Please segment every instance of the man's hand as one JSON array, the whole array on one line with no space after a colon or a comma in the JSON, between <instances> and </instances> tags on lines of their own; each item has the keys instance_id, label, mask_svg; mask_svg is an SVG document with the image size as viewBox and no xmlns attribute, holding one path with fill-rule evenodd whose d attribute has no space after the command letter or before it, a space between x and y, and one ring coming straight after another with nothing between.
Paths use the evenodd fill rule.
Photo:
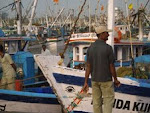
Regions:
<instances>
[{"instance_id":1,"label":"man's hand","mask_svg":"<svg viewBox=\"0 0 150 113\"><path fill-rule=\"evenodd\" d=\"M119 87L121 85L120 81L116 80L114 80L114 83L116 87Z\"/></svg>"},{"instance_id":2,"label":"man's hand","mask_svg":"<svg viewBox=\"0 0 150 113\"><path fill-rule=\"evenodd\" d=\"M82 89L83 91L87 92L89 89L89 87L87 83L84 83L84 85Z\"/></svg>"},{"instance_id":3,"label":"man's hand","mask_svg":"<svg viewBox=\"0 0 150 113\"><path fill-rule=\"evenodd\" d=\"M63 60L64 58L64 54L63 53L59 53L60 56Z\"/></svg>"}]
</instances>

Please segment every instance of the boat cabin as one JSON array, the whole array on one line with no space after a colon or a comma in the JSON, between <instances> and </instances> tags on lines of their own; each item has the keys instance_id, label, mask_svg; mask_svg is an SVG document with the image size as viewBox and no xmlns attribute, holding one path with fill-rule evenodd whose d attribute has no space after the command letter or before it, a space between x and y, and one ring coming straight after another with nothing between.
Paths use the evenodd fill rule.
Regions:
<instances>
[{"instance_id":1,"label":"boat cabin","mask_svg":"<svg viewBox=\"0 0 150 113\"><path fill-rule=\"evenodd\" d=\"M69 44L73 47L73 67L75 67L77 65L85 63L85 58L88 47L92 44L91 43L95 42L97 38L95 33L75 33L77 34L72 34ZM121 40L118 42L119 41L114 42L114 52L116 61L115 64L116 67L125 66L130 66L131 62L131 44L129 40ZM132 41L133 54L134 58L140 56L144 54L148 54L150 52L146 52L145 49L148 48L150 43L149 42L145 42L137 40L133 40L135 41Z\"/></svg>"},{"instance_id":2,"label":"boat cabin","mask_svg":"<svg viewBox=\"0 0 150 113\"><path fill-rule=\"evenodd\" d=\"M36 37L31 37L22 36L18 37L0 37L0 41L3 46L4 46L5 52L6 52L12 55L13 54L14 54L19 51L27 51L28 42L31 41L35 41L36 39Z\"/></svg>"}]
</instances>

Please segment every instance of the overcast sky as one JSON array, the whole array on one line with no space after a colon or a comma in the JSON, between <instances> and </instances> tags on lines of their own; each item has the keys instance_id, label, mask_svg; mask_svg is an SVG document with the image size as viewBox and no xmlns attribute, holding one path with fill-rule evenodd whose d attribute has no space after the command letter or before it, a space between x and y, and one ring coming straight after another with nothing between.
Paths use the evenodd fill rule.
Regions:
<instances>
[{"instance_id":1,"label":"overcast sky","mask_svg":"<svg viewBox=\"0 0 150 113\"><path fill-rule=\"evenodd\" d=\"M69 9L73 9L75 10L75 14L78 14L79 10L79 8L83 3L84 0L59 0L59 4L57 5L54 4L53 0L38 0L38 2L36 12L36 17L39 17L47 15L45 14L51 15L50 10L49 12L49 7L52 12L53 10L53 15L55 15L56 17L57 12L64 7L65 8L64 13L67 13ZM133 6L136 10L138 3L137 1L139 1L139 5L141 5L141 2L144 6L148 0L127 0L127 4L133 3ZM107 6L107 1L109 0L100 0L98 13L100 13L100 10L102 13L104 13L104 11L105 11ZM115 4L116 7L120 7L121 8L125 11L125 3L124 1L126 0L114 0ZM91 14L95 14L95 9L97 6L98 0L90 0L91 6ZM22 2L23 8L22 6L23 14L24 12L32 1L33 0L21 0ZM0 0L0 8L4 7L5 6L9 5L9 4L14 2L14 0ZM9 13L9 17L15 17L15 11L11 11L11 7L8 7L2 10L0 10L1 11L3 11ZM88 14L89 9L88 11L87 5L89 4L89 0L87 0L86 6L84 10L84 13L82 14ZM100 8L103 4L104 8L104 9L102 12L100 9ZM147 7L147 8L150 7L150 2Z\"/></svg>"}]
</instances>

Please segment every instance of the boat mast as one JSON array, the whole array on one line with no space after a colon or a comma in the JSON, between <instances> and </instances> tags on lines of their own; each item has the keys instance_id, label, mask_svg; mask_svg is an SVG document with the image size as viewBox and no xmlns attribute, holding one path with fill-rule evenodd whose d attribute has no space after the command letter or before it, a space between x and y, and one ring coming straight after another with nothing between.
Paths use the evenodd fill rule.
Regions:
<instances>
[{"instance_id":1,"label":"boat mast","mask_svg":"<svg viewBox=\"0 0 150 113\"><path fill-rule=\"evenodd\" d=\"M98 0L96 9L95 10L95 22L97 25L97 14L99 6L99 4L100 0Z\"/></svg>"},{"instance_id":2,"label":"boat mast","mask_svg":"<svg viewBox=\"0 0 150 113\"><path fill-rule=\"evenodd\" d=\"M57 21L60 15L61 15L65 8L62 8L58 15L50 27L51 29Z\"/></svg>"},{"instance_id":3,"label":"boat mast","mask_svg":"<svg viewBox=\"0 0 150 113\"><path fill-rule=\"evenodd\" d=\"M70 12L63 24L62 26L61 24L61 27L65 27L64 26L67 22L71 15L71 10Z\"/></svg>"},{"instance_id":4,"label":"boat mast","mask_svg":"<svg viewBox=\"0 0 150 113\"><path fill-rule=\"evenodd\" d=\"M31 32L31 28L34 15L35 17L35 12L38 0L34 0L34 2L32 8L33 8L31 14L31 15L28 26L29 34Z\"/></svg>"},{"instance_id":5,"label":"boat mast","mask_svg":"<svg viewBox=\"0 0 150 113\"><path fill-rule=\"evenodd\" d=\"M131 62L132 70L133 74L132 72L134 78L136 74L136 73L134 65L134 60L133 47L132 39L131 34L131 28L129 16L127 2L127 0L125 0L126 9L127 13L127 20L129 29L130 37L130 42L131 48L130 46L131 50L131 54L130 58L131 56Z\"/></svg>"},{"instance_id":6,"label":"boat mast","mask_svg":"<svg viewBox=\"0 0 150 113\"><path fill-rule=\"evenodd\" d=\"M48 15L46 13L46 18L47 30L49 26L48 18Z\"/></svg>"},{"instance_id":7,"label":"boat mast","mask_svg":"<svg viewBox=\"0 0 150 113\"><path fill-rule=\"evenodd\" d=\"M138 21L139 33L139 40L142 41L143 39L143 31L142 20L142 16L143 16L141 12L142 12L142 10L145 10L141 8L142 9L138 9L140 12L138 15ZM140 10L141 10L141 11L140 11Z\"/></svg>"},{"instance_id":8,"label":"boat mast","mask_svg":"<svg viewBox=\"0 0 150 113\"><path fill-rule=\"evenodd\" d=\"M21 0L15 0L16 4L17 18L17 31L18 35L21 35L22 33L22 15L21 4Z\"/></svg>"},{"instance_id":9,"label":"boat mast","mask_svg":"<svg viewBox=\"0 0 150 113\"><path fill-rule=\"evenodd\" d=\"M133 51L132 36L131 35L131 27L130 22L128 9L127 0L125 0L126 9L127 17L128 26L130 35L128 36L130 36L130 40L131 50L131 58L134 58Z\"/></svg>"},{"instance_id":10,"label":"boat mast","mask_svg":"<svg viewBox=\"0 0 150 113\"><path fill-rule=\"evenodd\" d=\"M114 28L114 0L108 0L108 22L107 20L108 29L109 29L113 30ZM113 47L114 49L114 35L113 34L115 33L111 32L110 31L107 43Z\"/></svg>"},{"instance_id":11,"label":"boat mast","mask_svg":"<svg viewBox=\"0 0 150 113\"><path fill-rule=\"evenodd\" d=\"M90 0L89 1L89 32L91 32L91 10L90 12L91 9Z\"/></svg>"},{"instance_id":12,"label":"boat mast","mask_svg":"<svg viewBox=\"0 0 150 113\"><path fill-rule=\"evenodd\" d=\"M22 13L21 4L21 0L15 0L16 5L15 3L16 7L17 17L17 33L18 35L22 35ZM18 50L20 51L22 49L21 45L21 41L18 41Z\"/></svg>"}]
</instances>

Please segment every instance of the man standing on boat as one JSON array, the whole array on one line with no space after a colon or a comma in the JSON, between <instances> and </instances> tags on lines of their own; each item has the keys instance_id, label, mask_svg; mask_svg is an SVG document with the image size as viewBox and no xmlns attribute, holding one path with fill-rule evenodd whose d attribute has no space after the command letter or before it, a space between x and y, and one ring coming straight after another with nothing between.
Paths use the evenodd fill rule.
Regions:
<instances>
[{"instance_id":1,"label":"man standing on boat","mask_svg":"<svg viewBox=\"0 0 150 113\"><path fill-rule=\"evenodd\" d=\"M4 89L13 90L15 89L15 79L16 75L15 70L16 72L16 67L11 57L8 53L5 53L2 45L0 45L0 62L2 65L2 69L3 73L0 86L0 89Z\"/></svg>"},{"instance_id":2,"label":"man standing on boat","mask_svg":"<svg viewBox=\"0 0 150 113\"><path fill-rule=\"evenodd\" d=\"M106 44L106 42L108 39L109 34L107 33L111 31L112 30L108 30L105 26L99 26L101 27L96 27L95 29L98 39L88 48L87 55L87 64L85 75L85 82L83 88L83 90L86 90L88 87L88 80L90 73L91 75L92 89L93 103L93 107L94 113L112 113L112 111L114 100L114 88L112 78L112 76L114 80L114 84L118 87L120 86L120 82L118 80L116 75L116 71L114 65L114 61L115 61L112 47L110 45ZM102 105L104 105L103 108L102 110Z\"/></svg>"},{"instance_id":3,"label":"man standing on boat","mask_svg":"<svg viewBox=\"0 0 150 113\"><path fill-rule=\"evenodd\" d=\"M41 54L45 56L50 55L51 55L50 51L45 47L47 46L43 44L42 47Z\"/></svg>"},{"instance_id":4,"label":"man standing on boat","mask_svg":"<svg viewBox=\"0 0 150 113\"><path fill-rule=\"evenodd\" d=\"M41 55L46 56L51 55L50 51L47 49L45 44L42 45ZM38 77L38 81L42 81L46 80L44 76L40 68L38 66L38 71L37 76L39 75L43 75L43 76L39 77Z\"/></svg>"}]
</instances>

